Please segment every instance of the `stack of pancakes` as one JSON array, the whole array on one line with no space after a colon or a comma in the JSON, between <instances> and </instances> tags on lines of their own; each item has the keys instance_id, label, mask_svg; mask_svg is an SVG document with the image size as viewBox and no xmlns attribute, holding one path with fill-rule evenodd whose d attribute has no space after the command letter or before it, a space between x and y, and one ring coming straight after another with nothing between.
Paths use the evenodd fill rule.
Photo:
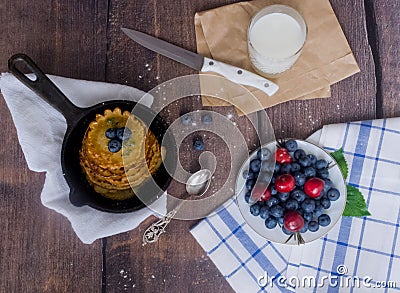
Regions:
<instances>
[{"instance_id":1,"label":"stack of pancakes","mask_svg":"<svg viewBox=\"0 0 400 293\"><path fill-rule=\"evenodd\" d=\"M118 107L113 110L105 110L103 115L97 114L95 120L90 123L82 142L82 147L80 151L80 163L83 171L89 183L97 193L112 199L121 200L128 198L134 195L132 188L140 185L148 178L157 171L162 162L161 147L153 133L147 127L142 121L127 111L122 112ZM120 128L123 127L129 128L132 134L130 138L122 141L122 149L117 152L113 153L109 151L108 146L109 138L106 137L105 132L110 128Z\"/></svg>"}]
</instances>

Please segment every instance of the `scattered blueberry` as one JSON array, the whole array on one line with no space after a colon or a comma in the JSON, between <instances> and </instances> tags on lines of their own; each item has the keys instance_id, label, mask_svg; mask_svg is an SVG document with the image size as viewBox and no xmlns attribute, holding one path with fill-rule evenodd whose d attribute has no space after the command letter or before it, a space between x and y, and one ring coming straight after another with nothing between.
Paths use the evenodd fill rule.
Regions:
<instances>
[{"instance_id":1,"label":"scattered blueberry","mask_svg":"<svg viewBox=\"0 0 400 293\"><path fill-rule=\"evenodd\" d=\"M281 165L278 163L275 164L274 172L278 173L280 171Z\"/></svg>"},{"instance_id":2,"label":"scattered blueberry","mask_svg":"<svg viewBox=\"0 0 400 293\"><path fill-rule=\"evenodd\" d=\"M314 232L318 231L319 227L319 224L315 221L310 221L308 224L308 230L312 232Z\"/></svg>"},{"instance_id":3,"label":"scattered blueberry","mask_svg":"<svg viewBox=\"0 0 400 293\"><path fill-rule=\"evenodd\" d=\"M303 227L299 232L301 233L305 233L308 229L308 222L304 222L304 226Z\"/></svg>"},{"instance_id":4,"label":"scattered blueberry","mask_svg":"<svg viewBox=\"0 0 400 293\"><path fill-rule=\"evenodd\" d=\"M259 174L258 179L262 182L264 182L269 183L272 177L272 173L262 172L260 173Z\"/></svg>"},{"instance_id":5,"label":"scattered blueberry","mask_svg":"<svg viewBox=\"0 0 400 293\"><path fill-rule=\"evenodd\" d=\"M317 160L316 156L312 154L309 154L306 156L310 159L311 165L315 165Z\"/></svg>"},{"instance_id":6,"label":"scattered blueberry","mask_svg":"<svg viewBox=\"0 0 400 293\"><path fill-rule=\"evenodd\" d=\"M274 216L275 218L279 218L283 216L284 212L284 209L279 205L275 205L270 208L270 215Z\"/></svg>"},{"instance_id":7,"label":"scattered blueberry","mask_svg":"<svg viewBox=\"0 0 400 293\"><path fill-rule=\"evenodd\" d=\"M283 226L282 225L282 230L284 234L289 235L291 235L293 233L289 231Z\"/></svg>"},{"instance_id":8,"label":"scattered blueberry","mask_svg":"<svg viewBox=\"0 0 400 293\"><path fill-rule=\"evenodd\" d=\"M186 126L188 126L192 124L192 118L191 114L187 113L187 114L182 115L180 118L181 123Z\"/></svg>"},{"instance_id":9,"label":"scattered blueberry","mask_svg":"<svg viewBox=\"0 0 400 293\"><path fill-rule=\"evenodd\" d=\"M274 171L274 165L266 161L261 161L261 164L260 171L265 172L270 172Z\"/></svg>"},{"instance_id":10,"label":"scattered blueberry","mask_svg":"<svg viewBox=\"0 0 400 293\"><path fill-rule=\"evenodd\" d=\"M333 187L333 185L332 181L328 178L326 178L325 180L324 178L325 185L324 183L324 188L323 192L326 193L327 193L327 191Z\"/></svg>"},{"instance_id":11,"label":"scattered blueberry","mask_svg":"<svg viewBox=\"0 0 400 293\"><path fill-rule=\"evenodd\" d=\"M302 203L301 206L305 213L306 212L313 212L315 208L315 201L309 198L305 199Z\"/></svg>"},{"instance_id":12,"label":"scattered blueberry","mask_svg":"<svg viewBox=\"0 0 400 293\"><path fill-rule=\"evenodd\" d=\"M328 164L326 160L322 159L318 160L317 160L315 164L316 169L321 170L319 169L324 169L326 168Z\"/></svg>"},{"instance_id":13,"label":"scattered blueberry","mask_svg":"<svg viewBox=\"0 0 400 293\"><path fill-rule=\"evenodd\" d=\"M299 159L299 164L303 167L307 167L311 165L311 161L309 157L308 156L304 156Z\"/></svg>"},{"instance_id":14,"label":"scattered blueberry","mask_svg":"<svg viewBox=\"0 0 400 293\"><path fill-rule=\"evenodd\" d=\"M277 220L278 224L283 225L284 219L283 215L282 217L277 218Z\"/></svg>"},{"instance_id":15,"label":"scattered blueberry","mask_svg":"<svg viewBox=\"0 0 400 293\"><path fill-rule=\"evenodd\" d=\"M294 199L290 199L288 200L287 200L285 204L285 208L288 210L297 210L299 206L298 202Z\"/></svg>"},{"instance_id":16,"label":"scattered blueberry","mask_svg":"<svg viewBox=\"0 0 400 293\"><path fill-rule=\"evenodd\" d=\"M297 210L297 211L302 217L304 214L304 212L302 208L300 206Z\"/></svg>"},{"instance_id":17,"label":"scattered blueberry","mask_svg":"<svg viewBox=\"0 0 400 293\"><path fill-rule=\"evenodd\" d=\"M308 222L312 221L313 217L313 213L311 212L304 212L303 216L304 220Z\"/></svg>"},{"instance_id":18,"label":"scattered blueberry","mask_svg":"<svg viewBox=\"0 0 400 293\"><path fill-rule=\"evenodd\" d=\"M332 188L328 190L326 195L327 195L328 198L332 201L336 201L338 198L339 200L340 194L339 190L335 188Z\"/></svg>"},{"instance_id":19,"label":"scattered blueberry","mask_svg":"<svg viewBox=\"0 0 400 293\"><path fill-rule=\"evenodd\" d=\"M247 179L257 179L258 175L258 173L254 173L254 172L250 170L249 174Z\"/></svg>"},{"instance_id":20,"label":"scattered blueberry","mask_svg":"<svg viewBox=\"0 0 400 293\"><path fill-rule=\"evenodd\" d=\"M316 172L315 168L314 168L310 166L311 167L306 167L304 170L304 175L307 177L314 177L316 176Z\"/></svg>"},{"instance_id":21,"label":"scattered blueberry","mask_svg":"<svg viewBox=\"0 0 400 293\"><path fill-rule=\"evenodd\" d=\"M122 139L123 141L126 140L130 139L132 136L132 131L128 128L126 126L123 134L123 139Z\"/></svg>"},{"instance_id":22,"label":"scattered blueberry","mask_svg":"<svg viewBox=\"0 0 400 293\"><path fill-rule=\"evenodd\" d=\"M299 186L300 187L304 185L306 180L306 177L302 172L298 171L293 174L296 184L296 186Z\"/></svg>"},{"instance_id":23,"label":"scattered blueberry","mask_svg":"<svg viewBox=\"0 0 400 293\"><path fill-rule=\"evenodd\" d=\"M320 197L315 198L320 200L324 197L326 197L326 192L323 191L325 190L322 190L319 196Z\"/></svg>"},{"instance_id":24,"label":"scattered blueberry","mask_svg":"<svg viewBox=\"0 0 400 293\"><path fill-rule=\"evenodd\" d=\"M278 192L275 186L273 184L271 187L271 195L276 195Z\"/></svg>"},{"instance_id":25,"label":"scattered blueberry","mask_svg":"<svg viewBox=\"0 0 400 293\"><path fill-rule=\"evenodd\" d=\"M322 179L327 179L329 177L329 173L328 169L324 168L326 169L321 169L317 171L317 176Z\"/></svg>"},{"instance_id":26,"label":"scattered blueberry","mask_svg":"<svg viewBox=\"0 0 400 293\"><path fill-rule=\"evenodd\" d=\"M318 217L318 222L320 226L324 227L328 226L331 222L331 221L330 217L326 214L323 214Z\"/></svg>"},{"instance_id":27,"label":"scattered blueberry","mask_svg":"<svg viewBox=\"0 0 400 293\"><path fill-rule=\"evenodd\" d=\"M314 211L314 215L315 217L319 217L324 212L323 207L322 205L316 205Z\"/></svg>"},{"instance_id":28,"label":"scattered blueberry","mask_svg":"<svg viewBox=\"0 0 400 293\"><path fill-rule=\"evenodd\" d=\"M251 195L251 191L247 191L245 195L245 199L246 203L249 203L249 200Z\"/></svg>"},{"instance_id":29,"label":"scattered blueberry","mask_svg":"<svg viewBox=\"0 0 400 293\"><path fill-rule=\"evenodd\" d=\"M280 172L283 174L290 174L292 169L292 167L290 163L285 163L287 164L283 164L281 167Z\"/></svg>"},{"instance_id":30,"label":"scattered blueberry","mask_svg":"<svg viewBox=\"0 0 400 293\"><path fill-rule=\"evenodd\" d=\"M242 175L244 179L254 179L254 174L253 172L249 172L249 170L245 169L244 171L243 169Z\"/></svg>"},{"instance_id":31,"label":"scattered blueberry","mask_svg":"<svg viewBox=\"0 0 400 293\"><path fill-rule=\"evenodd\" d=\"M255 180L253 179L247 179L246 182L246 186L247 190L251 190L253 187L255 183Z\"/></svg>"},{"instance_id":32,"label":"scattered blueberry","mask_svg":"<svg viewBox=\"0 0 400 293\"><path fill-rule=\"evenodd\" d=\"M274 184L275 180L275 178L276 174L274 173L272 178L271 179L271 184Z\"/></svg>"},{"instance_id":33,"label":"scattered blueberry","mask_svg":"<svg viewBox=\"0 0 400 293\"><path fill-rule=\"evenodd\" d=\"M295 140L291 139L287 141L286 140L285 147L289 152L295 152L297 150L298 146L297 142Z\"/></svg>"},{"instance_id":34,"label":"scattered blueberry","mask_svg":"<svg viewBox=\"0 0 400 293\"><path fill-rule=\"evenodd\" d=\"M132 133L130 129L126 127L121 127L123 128L118 128L116 134L118 139L122 141L124 141L130 139L132 135Z\"/></svg>"},{"instance_id":35,"label":"scattered blueberry","mask_svg":"<svg viewBox=\"0 0 400 293\"><path fill-rule=\"evenodd\" d=\"M259 172L260 170L261 165L261 161L257 159L253 159L250 163L250 169L254 172Z\"/></svg>"},{"instance_id":36,"label":"scattered blueberry","mask_svg":"<svg viewBox=\"0 0 400 293\"><path fill-rule=\"evenodd\" d=\"M250 213L254 216L258 216L260 213L260 206L257 202L256 204L253 204L250 208Z\"/></svg>"},{"instance_id":37,"label":"scattered blueberry","mask_svg":"<svg viewBox=\"0 0 400 293\"><path fill-rule=\"evenodd\" d=\"M306 195L303 190L299 189L294 189L291 193L291 197L297 201L300 202L304 201L304 200L306 197Z\"/></svg>"},{"instance_id":38,"label":"scattered blueberry","mask_svg":"<svg viewBox=\"0 0 400 293\"><path fill-rule=\"evenodd\" d=\"M117 152L121 149L122 145L121 141L114 139L113 139L108 142L108 149L111 153L115 153Z\"/></svg>"},{"instance_id":39,"label":"scattered blueberry","mask_svg":"<svg viewBox=\"0 0 400 293\"><path fill-rule=\"evenodd\" d=\"M327 198L329 197L323 197L321 200L321 204L324 209L329 209L331 205L331 201Z\"/></svg>"},{"instance_id":40,"label":"scattered blueberry","mask_svg":"<svg viewBox=\"0 0 400 293\"><path fill-rule=\"evenodd\" d=\"M260 216L263 220L264 219L268 218L269 214L269 208L266 206L262 206L260 209Z\"/></svg>"},{"instance_id":41,"label":"scattered blueberry","mask_svg":"<svg viewBox=\"0 0 400 293\"><path fill-rule=\"evenodd\" d=\"M301 170L301 168L300 164L299 164L295 162L291 164L292 170L292 172L296 172Z\"/></svg>"},{"instance_id":42,"label":"scattered blueberry","mask_svg":"<svg viewBox=\"0 0 400 293\"><path fill-rule=\"evenodd\" d=\"M206 125L210 125L211 124L213 120L212 121L212 116L210 114L206 113L207 114L203 114L201 117L201 122Z\"/></svg>"},{"instance_id":43,"label":"scattered blueberry","mask_svg":"<svg viewBox=\"0 0 400 293\"><path fill-rule=\"evenodd\" d=\"M305 151L301 149L297 149L294 153L294 156L295 160L299 160L302 157L306 156L306 155Z\"/></svg>"},{"instance_id":44,"label":"scattered blueberry","mask_svg":"<svg viewBox=\"0 0 400 293\"><path fill-rule=\"evenodd\" d=\"M105 135L108 139L112 139L116 137L116 129L114 128L110 128L106 130Z\"/></svg>"},{"instance_id":45,"label":"scattered blueberry","mask_svg":"<svg viewBox=\"0 0 400 293\"><path fill-rule=\"evenodd\" d=\"M199 151L205 150L204 149L204 143L200 137L196 137L198 138L194 138L193 143L193 149Z\"/></svg>"},{"instance_id":46,"label":"scattered blueberry","mask_svg":"<svg viewBox=\"0 0 400 293\"><path fill-rule=\"evenodd\" d=\"M265 148L262 148L258 150L257 154L257 158L260 160L264 161L268 160L271 156L271 152L270 150Z\"/></svg>"},{"instance_id":47,"label":"scattered blueberry","mask_svg":"<svg viewBox=\"0 0 400 293\"><path fill-rule=\"evenodd\" d=\"M275 197L272 196L266 203L268 207L271 207L278 204L279 202L279 200Z\"/></svg>"},{"instance_id":48,"label":"scattered blueberry","mask_svg":"<svg viewBox=\"0 0 400 293\"><path fill-rule=\"evenodd\" d=\"M288 201L288 199L290 195L290 193L286 193L278 192L277 196L278 198L281 202L285 202L287 199Z\"/></svg>"},{"instance_id":49,"label":"scattered blueberry","mask_svg":"<svg viewBox=\"0 0 400 293\"><path fill-rule=\"evenodd\" d=\"M122 141L124 130L123 128L118 128L116 131L117 140L118 139Z\"/></svg>"},{"instance_id":50,"label":"scattered blueberry","mask_svg":"<svg viewBox=\"0 0 400 293\"><path fill-rule=\"evenodd\" d=\"M277 225L277 221L274 217L270 217L265 220L265 225L268 229L272 229L276 227Z\"/></svg>"}]
</instances>

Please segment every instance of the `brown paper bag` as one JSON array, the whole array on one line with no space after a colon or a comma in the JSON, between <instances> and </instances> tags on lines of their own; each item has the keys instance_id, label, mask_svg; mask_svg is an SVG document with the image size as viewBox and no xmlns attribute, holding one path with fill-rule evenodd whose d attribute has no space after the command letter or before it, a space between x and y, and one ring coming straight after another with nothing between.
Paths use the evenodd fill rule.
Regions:
<instances>
[{"instance_id":1,"label":"brown paper bag","mask_svg":"<svg viewBox=\"0 0 400 293\"><path fill-rule=\"evenodd\" d=\"M271 80L279 85L280 89L274 96L268 97L265 93L253 88L248 88L259 100L263 109L289 100L318 98L330 96L330 85L359 72L359 68L332 8L328 0L283 0L279 1L269 0L255 0L248 2L242 2L198 13L195 16L195 27L198 53L211 58L246 69L253 72L247 49L247 32L252 16L265 6L273 4L285 4L291 6L300 12L306 21L308 28L307 40L302 53L299 59L292 68L277 78ZM225 106L226 102L209 97L203 97L203 106ZM245 105L246 101L238 96L231 98L237 103ZM249 113L261 110L260 108L249 109L248 107L243 106Z\"/></svg>"}]
</instances>

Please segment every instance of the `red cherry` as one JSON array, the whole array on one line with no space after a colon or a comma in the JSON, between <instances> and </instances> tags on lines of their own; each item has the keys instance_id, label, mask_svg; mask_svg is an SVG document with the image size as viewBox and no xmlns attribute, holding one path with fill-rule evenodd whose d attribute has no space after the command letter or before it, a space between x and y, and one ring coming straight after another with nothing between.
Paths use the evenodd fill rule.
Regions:
<instances>
[{"instance_id":1,"label":"red cherry","mask_svg":"<svg viewBox=\"0 0 400 293\"><path fill-rule=\"evenodd\" d=\"M292 163L293 160L291 156L287 150L288 149L282 148L278 148L276 152L276 162L281 163L279 164Z\"/></svg>"},{"instance_id":2,"label":"red cherry","mask_svg":"<svg viewBox=\"0 0 400 293\"><path fill-rule=\"evenodd\" d=\"M312 198L316 198L320 196L321 193L324 188L325 183L322 179L314 177L307 180L304 185L304 191L308 196Z\"/></svg>"},{"instance_id":3,"label":"red cherry","mask_svg":"<svg viewBox=\"0 0 400 293\"><path fill-rule=\"evenodd\" d=\"M269 200L272 194L271 195L271 190L269 186L264 192L260 199L260 201L265 201Z\"/></svg>"},{"instance_id":4,"label":"red cherry","mask_svg":"<svg viewBox=\"0 0 400 293\"><path fill-rule=\"evenodd\" d=\"M303 228L304 224L304 219L297 211L291 210L287 212L284 217L284 223L283 221L284 226L288 231L293 232L293 233L298 232Z\"/></svg>"},{"instance_id":5,"label":"red cherry","mask_svg":"<svg viewBox=\"0 0 400 293\"><path fill-rule=\"evenodd\" d=\"M254 187L251 194L251 197L257 199L255 198L260 198L259 201L267 201L271 196L271 191L270 187L267 187L265 183L257 183Z\"/></svg>"},{"instance_id":6,"label":"red cherry","mask_svg":"<svg viewBox=\"0 0 400 293\"><path fill-rule=\"evenodd\" d=\"M289 174L284 174L275 178L275 187L279 193L280 192L285 193L290 192L294 189L295 185L295 180L293 176Z\"/></svg>"}]
</instances>

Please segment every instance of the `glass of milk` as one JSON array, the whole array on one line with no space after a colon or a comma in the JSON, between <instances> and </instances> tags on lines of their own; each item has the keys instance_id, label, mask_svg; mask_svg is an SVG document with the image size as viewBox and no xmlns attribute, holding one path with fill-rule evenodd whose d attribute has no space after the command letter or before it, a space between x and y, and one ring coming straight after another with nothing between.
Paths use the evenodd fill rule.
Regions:
<instances>
[{"instance_id":1,"label":"glass of milk","mask_svg":"<svg viewBox=\"0 0 400 293\"><path fill-rule=\"evenodd\" d=\"M266 7L261 10L252 18L248 32L248 49L250 59L254 68L258 73L267 77L276 77L293 66L300 55L305 43L307 35L307 26L302 16L294 9L285 5L272 5Z\"/></svg>"}]
</instances>

